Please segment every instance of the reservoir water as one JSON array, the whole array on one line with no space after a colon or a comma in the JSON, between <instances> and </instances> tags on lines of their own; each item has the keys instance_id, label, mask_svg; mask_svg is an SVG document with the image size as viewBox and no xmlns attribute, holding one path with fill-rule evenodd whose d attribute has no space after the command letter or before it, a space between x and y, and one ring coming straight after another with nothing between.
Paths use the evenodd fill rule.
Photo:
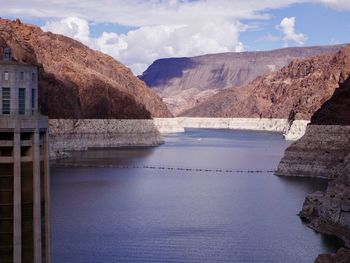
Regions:
<instances>
[{"instance_id":1,"label":"reservoir water","mask_svg":"<svg viewBox=\"0 0 350 263\"><path fill-rule=\"evenodd\" d=\"M314 179L290 178L282 178L269 173L234 173L141 169L112 167L117 165L134 166L151 166L214 169L255 170L275 170L284 150L289 144L280 134L244 131L192 129L183 134L167 136L165 144L154 148L131 148L107 150L93 150L86 152L74 153L71 159L58 162L51 170L52 197L52 255L53 263L99 263L132 262L311 262L321 253L333 252L337 248L333 241L307 228L297 216L306 195L317 190L325 190L326 181Z\"/></svg>"}]
</instances>

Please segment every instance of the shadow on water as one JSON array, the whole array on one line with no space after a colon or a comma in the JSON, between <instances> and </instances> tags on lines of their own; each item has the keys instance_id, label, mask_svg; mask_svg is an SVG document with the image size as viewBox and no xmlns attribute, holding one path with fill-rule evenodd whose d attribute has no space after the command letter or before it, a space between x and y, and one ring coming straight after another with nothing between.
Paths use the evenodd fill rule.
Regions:
<instances>
[{"instance_id":1,"label":"shadow on water","mask_svg":"<svg viewBox=\"0 0 350 263\"><path fill-rule=\"evenodd\" d=\"M277 176L281 181L290 187L292 186L310 194L316 191L325 191L330 181L331 180L319 178L297 177L289 177ZM313 231L319 235L320 235L321 239L322 246L326 249L330 251L337 251L339 248L344 247L344 242L339 238L333 235L323 234L311 229L309 231ZM308 228L308 224L301 219L300 218L300 222ZM300 205L300 210L302 207L302 202Z\"/></svg>"},{"instance_id":2,"label":"shadow on water","mask_svg":"<svg viewBox=\"0 0 350 263\"><path fill-rule=\"evenodd\" d=\"M301 188L302 192L307 192L311 194L312 193L316 191L325 191L327 187L329 180L320 178L299 177L291 177L277 176L281 181L283 183L289 186L290 187L291 186Z\"/></svg>"},{"instance_id":3,"label":"shadow on water","mask_svg":"<svg viewBox=\"0 0 350 263\"><path fill-rule=\"evenodd\" d=\"M80 165L84 166L93 163L96 167L100 166L119 165L124 165L137 164L148 157L152 155L156 148L157 147L122 147L120 148L110 148L90 149L87 151L71 152L71 157L66 159L56 160L52 164L56 166L68 166L73 164L76 165Z\"/></svg>"},{"instance_id":4,"label":"shadow on water","mask_svg":"<svg viewBox=\"0 0 350 263\"><path fill-rule=\"evenodd\" d=\"M338 250L339 248L344 247L345 243L339 238L335 236L331 235L323 234L321 234L321 239L323 246L329 248L334 251Z\"/></svg>"}]
</instances>

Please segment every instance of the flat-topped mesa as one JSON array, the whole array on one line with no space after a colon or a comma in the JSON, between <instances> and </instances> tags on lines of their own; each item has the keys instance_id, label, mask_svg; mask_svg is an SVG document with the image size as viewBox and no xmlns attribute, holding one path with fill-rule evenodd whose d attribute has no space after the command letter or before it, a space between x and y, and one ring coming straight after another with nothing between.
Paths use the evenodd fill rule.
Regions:
<instances>
[{"instance_id":1,"label":"flat-topped mesa","mask_svg":"<svg viewBox=\"0 0 350 263\"><path fill-rule=\"evenodd\" d=\"M268 51L248 52L236 52L204 55L195 57L181 58L169 58L156 60L143 74L140 78L144 81L163 98L174 115L201 117L214 117L210 115L187 115L182 113L203 102L215 94L224 89L242 87L260 75L267 74L276 71L289 64L291 61L324 54L334 54L342 47L339 45L336 46L298 47L286 48ZM217 117L225 117L225 115L217 115Z\"/></svg>"},{"instance_id":2,"label":"flat-topped mesa","mask_svg":"<svg viewBox=\"0 0 350 263\"><path fill-rule=\"evenodd\" d=\"M186 116L199 117L230 117L271 118L287 118L292 121L295 119L310 120L312 116L321 106L325 102L331 97L341 81L341 80L350 73L348 55L349 46L345 46L338 54L318 56L302 60L295 60L285 67L277 71L264 76L260 76L245 86L239 89L235 88L223 90L203 103L180 115Z\"/></svg>"},{"instance_id":3,"label":"flat-topped mesa","mask_svg":"<svg viewBox=\"0 0 350 263\"><path fill-rule=\"evenodd\" d=\"M0 19L0 47L11 47L14 59L19 62L29 63L38 67L39 107L42 112L52 118L81 118L148 119L155 117L171 117L172 115L159 97L146 86L144 82L135 77L129 69L111 57L100 52L95 51L72 39L64 36L42 31L39 27L5 19Z\"/></svg>"}]
</instances>

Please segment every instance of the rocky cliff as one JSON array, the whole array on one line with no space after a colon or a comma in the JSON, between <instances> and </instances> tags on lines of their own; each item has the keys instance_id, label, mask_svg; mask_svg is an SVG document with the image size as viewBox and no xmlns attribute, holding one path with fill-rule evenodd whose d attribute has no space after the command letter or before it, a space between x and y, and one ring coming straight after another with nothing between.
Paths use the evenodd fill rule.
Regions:
<instances>
[{"instance_id":1,"label":"rocky cliff","mask_svg":"<svg viewBox=\"0 0 350 263\"><path fill-rule=\"evenodd\" d=\"M47 115L51 118L84 118L145 119L153 117L169 117L172 115L160 98L146 86L144 82L135 77L130 70L111 57L100 52L92 50L80 43L64 36L42 31L39 27L23 24L19 20L15 21L0 19L0 48L8 47L12 48L14 59L21 62L37 65L39 69L39 103L42 113Z\"/></svg>"},{"instance_id":2,"label":"rocky cliff","mask_svg":"<svg viewBox=\"0 0 350 263\"><path fill-rule=\"evenodd\" d=\"M335 91L332 97L322 105L322 107L311 117L311 124L307 127L306 134L298 141L294 143L287 149L278 169L277 173L281 175L290 176L318 176L326 178L333 179L329 184L326 192L317 192L309 195L305 200L300 216L309 226L317 231L328 234L337 236L344 241L345 246L350 247L350 75L345 68L348 68L348 59L349 49L340 51L337 58L341 58L338 67L340 74L339 82L340 86ZM315 262L350 262L350 250L342 249L335 254L329 255L320 255Z\"/></svg>"},{"instance_id":3,"label":"rocky cliff","mask_svg":"<svg viewBox=\"0 0 350 263\"><path fill-rule=\"evenodd\" d=\"M314 47L288 48L270 51L258 52L227 53L207 55L189 58L175 58L161 59L156 61L144 72L140 78L144 81L161 96L175 115L178 115L184 111L204 101L221 90L227 88L243 86L260 75L269 73L278 70L292 61L298 58L304 58L327 53L334 53L340 49L340 46L327 46L323 47ZM205 117L211 117L212 115L202 116ZM224 117L223 114L218 117Z\"/></svg>"},{"instance_id":4,"label":"rocky cliff","mask_svg":"<svg viewBox=\"0 0 350 263\"><path fill-rule=\"evenodd\" d=\"M257 78L245 86L239 89L235 88L228 89L220 92L201 104L185 112L181 115L187 116L236 117L290 118L290 120L299 119L309 120L316 111L333 95L334 91L350 72L350 46L346 46L334 55L323 55L301 60L295 60L288 65L277 71Z\"/></svg>"}]
</instances>

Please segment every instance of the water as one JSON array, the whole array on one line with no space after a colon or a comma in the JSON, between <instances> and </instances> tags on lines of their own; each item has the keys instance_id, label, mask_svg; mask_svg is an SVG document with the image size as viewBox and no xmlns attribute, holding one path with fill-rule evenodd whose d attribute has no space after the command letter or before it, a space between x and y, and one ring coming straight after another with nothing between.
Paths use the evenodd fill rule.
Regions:
<instances>
[{"instance_id":1,"label":"water","mask_svg":"<svg viewBox=\"0 0 350 263\"><path fill-rule=\"evenodd\" d=\"M82 263L147 262L312 262L319 253L333 252L337 248L330 240L306 227L296 215L301 208L304 198L308 193L325 188L326 182L321 180L281 178L268 173L254 174L249 173L235 174L230 173L171 171L167 170L68 167L56 166L52 171L52 253L54 263ZM96 150L83 153L75 153L72 159L60 163L67 164L96 166L109 165L147 165L194 168L257 169L266 170L275 169L288 143L278 134L241 131L211 130L198 130L192 129L183 134L168 136L164 145L155 148L102 150Z\"/></svg>"}]
</instances>

